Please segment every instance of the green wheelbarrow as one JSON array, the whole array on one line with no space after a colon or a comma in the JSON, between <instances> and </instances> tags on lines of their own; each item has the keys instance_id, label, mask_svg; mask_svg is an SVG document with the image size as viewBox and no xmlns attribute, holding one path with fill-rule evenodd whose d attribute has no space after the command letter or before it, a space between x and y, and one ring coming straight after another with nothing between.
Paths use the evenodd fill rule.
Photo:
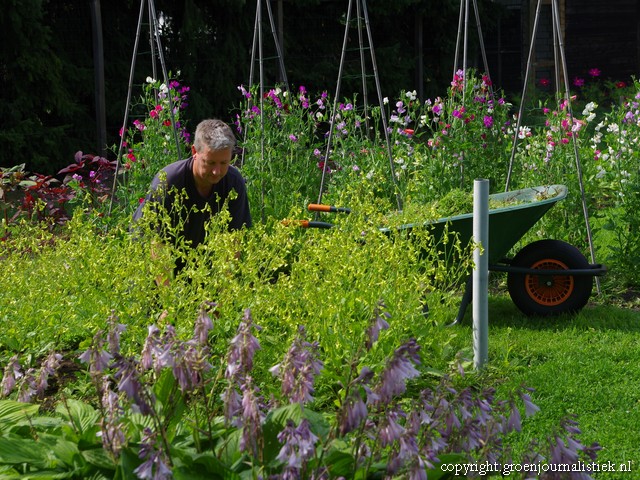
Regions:
<instances>
[{"instance_id":1,"label":"green wheelbarrow","mask_svg":"<svg viewBox=\"0 0 640 480\"><path fill-rule=\"evenodd\" d=\"M489 209L489 238L488 255L489 271L506 273L508 292L513 302L527 316L550 316L578 312L586 305L592 293L594 277L606 274L606 267L600 264L591 264L577 248L563 241L550 239L539 240L525 246L512 258L507 258L507 254L538 221L559 201L567 196L567 187L563 185L548 185L489 195L489 205L506 205ZM395 231L408 231L418 228L429 228L437 242L445 234L457 237L462 245L468 245L472 239L473 229L473 213L468 213L425 222L406 224L397 227L381 228L383 232L391 234ZM470 274L466 281L464 293L454 324L461 321L472 298L472 283ZM339 212L350 213L349 209L325 205L311 204L308 210L319 212ZM333 223L317 221L301 221L300 225L307 228L333 228ZM438 242L440 246L452 242Z\"/></svg>"}]
</instances>

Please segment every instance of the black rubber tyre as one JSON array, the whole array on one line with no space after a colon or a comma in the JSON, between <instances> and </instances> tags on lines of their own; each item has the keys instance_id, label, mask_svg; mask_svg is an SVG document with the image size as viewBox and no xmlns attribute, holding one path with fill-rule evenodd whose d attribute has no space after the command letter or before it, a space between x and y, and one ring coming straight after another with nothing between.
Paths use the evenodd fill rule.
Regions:
<instances>
[{"instance_id":1,"label":"black rubber tyre","mask_svg":"<svg viewBox=\"0 0 640 480\"><path fill-rule=\"evenodd\" d=\"M509 272L507 279L508 290L513 303L527 316L550 316L577 312L585 306L590 298L593 286L593 277L589 275L548 275L522 274ZM547 239L534 242L528 245L518 252L512 262L512 266L544 270L585 269L589 267L589 263L582 253L575 247L565 242Z\"/></svg>"}]
</instances>

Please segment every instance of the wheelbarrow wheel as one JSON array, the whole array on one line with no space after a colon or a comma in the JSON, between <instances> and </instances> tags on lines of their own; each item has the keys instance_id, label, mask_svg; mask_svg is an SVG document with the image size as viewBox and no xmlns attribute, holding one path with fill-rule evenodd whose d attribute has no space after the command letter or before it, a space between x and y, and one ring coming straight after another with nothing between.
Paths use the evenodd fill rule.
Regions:
<instances>
[{"instance_id":1,"label":"wheelbarrow wheel","mask_svg":"<svg viewBox=\"0 0 640 480\"><path fill-rule=\"evenodd\" d=\"M550 316L577 312L585 306L590 298L593 286L592 276L586 275L562 275L526 274L509 272L507 279L508 290L513 303L527 316ZM534 242L521 249L511 262L512 266L517 267L546 270L584 269L589 267L589 263L582 253L575 247L563 241L546 239Z\"/></svg>"}]
</instances>

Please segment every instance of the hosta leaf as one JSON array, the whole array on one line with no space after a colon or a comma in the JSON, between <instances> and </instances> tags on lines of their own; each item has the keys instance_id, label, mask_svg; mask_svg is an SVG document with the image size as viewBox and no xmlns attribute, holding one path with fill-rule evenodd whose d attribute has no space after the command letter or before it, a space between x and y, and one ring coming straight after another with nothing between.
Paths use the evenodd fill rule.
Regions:
<instances>
[{"instance_id":1,"label":"hosta leaf","mask_svg":"<svg viewBox=\"0 0 640 480\"><path fill-rule=\"evenodd\" d=\"M0 432L18 423L36 415L39 410L39 405L27 404L10 400L0 400Z\"/></svg>"},{"instance_id":2,"label":"hosta leaf","mask_svg":"<svg viewBox=\"0 0 640 480\"><path fill-rule=\"evenodd\" d=\"M65 402L61 403L57 406L56 411L66 419L72 422L75 427L80 429L81 433L83 433L87 431L96 424L100 417L99 412L89 405L80 401L72 399L67 399Z\"/></svg>"},{"instance_id":3,"label":"hosta leaf","mask_svg":"<svg viewBox=\"0 0 640 480\"><path fill-rule=\"evenodd\" d=\"M0 464L7 464L14 465L25 464L33 466L40 469L46 468L50 466L49 453L49 449L32 439L25 439L13 437L0 437Z\"/></svg>"},{"instance_id":4,"label":"hosta leaf","mask_svg":"<svg viewBox=\"0 0 640 480\"><path fill-rule=\"evenodd\" d=\"M95 449L85 450L80 453L88 463L94 466L98 467L102 469L114 470L116 469L116 465L113 460L106 451L102 448L93 448Z\"/></svg>"}]
</instances>

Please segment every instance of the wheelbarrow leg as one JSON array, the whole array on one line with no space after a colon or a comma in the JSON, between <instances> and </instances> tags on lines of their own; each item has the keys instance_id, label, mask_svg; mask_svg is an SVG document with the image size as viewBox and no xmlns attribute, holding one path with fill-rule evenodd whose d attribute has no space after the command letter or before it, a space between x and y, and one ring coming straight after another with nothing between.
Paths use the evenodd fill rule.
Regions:
<instances>
[{"instance_id":1,"label":"wheelbarrow leg","mask_svg":"<svg viewBox=\"0 0 640 480\"><path fill-rule=\"evenodd\" d=\"M464 293L459 308L458 313L455 319L449 326L457 325L462 322L468 306L472 302L473 282L473 276L469 275L466 281Z\"/></svg>"}]
</instances>

